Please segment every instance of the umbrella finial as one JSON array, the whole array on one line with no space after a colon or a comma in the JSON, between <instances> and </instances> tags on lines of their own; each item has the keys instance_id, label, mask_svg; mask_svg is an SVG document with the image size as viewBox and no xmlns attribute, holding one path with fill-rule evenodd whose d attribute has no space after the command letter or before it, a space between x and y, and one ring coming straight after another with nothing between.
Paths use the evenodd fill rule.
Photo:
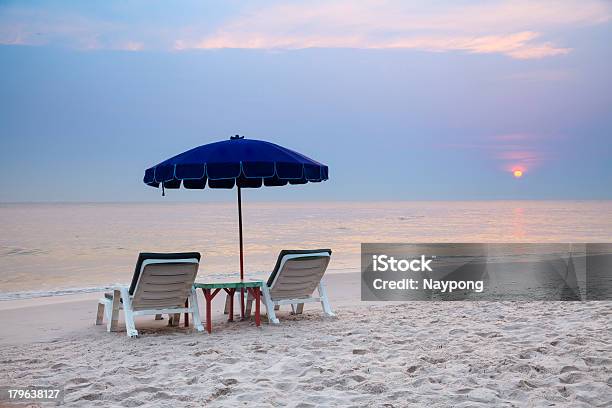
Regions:
<instances>
[{"instance_id":1,"label":"umbrella finial","mask_svg":"<svg viewBox=\"0 0 612 408\"><path fill-rule=\"evenodd\" d=\"M244 136L241 136L237 134L235 135L230 137L230 140L237 140L244 139Z\"/></svg>"}]
</instances>

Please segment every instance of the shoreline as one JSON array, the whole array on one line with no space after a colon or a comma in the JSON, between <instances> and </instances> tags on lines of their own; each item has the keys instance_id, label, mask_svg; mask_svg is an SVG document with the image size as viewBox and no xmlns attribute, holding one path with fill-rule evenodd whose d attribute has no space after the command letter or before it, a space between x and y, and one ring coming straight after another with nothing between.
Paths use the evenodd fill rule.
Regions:
<instances>
[{"instance_id":1,"label":"shoreline","mask_svg":"<svg viewBox=\"0 0 612 408\"><path fill-rule=\"evenodd\" d=\"M106 292L111 291L114 286L113 284L103 284L103 285L80 287L68 287L38 291L20 291L0 292L0 310L2 310L2 304L6 302L11 302L30 299L41 299L71 296L76 296L84 294L100 294ZM198 281L232 279L236 278L235 274L207 274L195 279ZM359 274L360 272L356 269L330 269L326 272L326 276L342 274ZM246 280L263 280L267 279L266 272L256 273L250 273ZM117 282L124 285L129 284L129 281Z\"/></svg>"}]
</instances>

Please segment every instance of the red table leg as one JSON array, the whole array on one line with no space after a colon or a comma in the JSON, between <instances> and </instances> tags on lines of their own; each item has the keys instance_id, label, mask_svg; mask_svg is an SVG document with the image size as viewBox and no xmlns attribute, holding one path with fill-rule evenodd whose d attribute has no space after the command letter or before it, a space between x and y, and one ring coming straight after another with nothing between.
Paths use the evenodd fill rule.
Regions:
<instances>
[{"instance_id":1,"label":"red table leg","mask_svg":"<svg viewBox=\"0 0 612 408\"><path fill-rule=\"evenodd\" d=\"M212 330L211 313L211 302L210 289L203 289L203 291L206 303L206 329L209 334L210 334Z\"/></svg>"},{"instance_id":2,"label":"red table leg","mask_svg":"<svg viewBox=\"0 0 612 408\"><path fill-rule=\"evenodd\" d=\"M186 313L184 313L184 317L185 327L189 327L189 315L186 311ZM185 304L185 308L188 308L189 306L189 299L186 299Z\"/></svg>"},{"instance_id":3,"label":"red table leg","mask_svg":"<svg viewBox=\"0 0 612 408\"><path fill-rule=\"evenodd\" d=\"M213 299L220 290L219 288L215 290L215 291L211 293L211 290L202 288L206 302L206 329L210 335L212 331L211 306L212 299Z\"/></svg>"},{"instance_id":4,"label":"red table leg","mask_svg":"<svg viewBox=\"0 0 612 408\"><path fill-rule=\"evenodd\" d=\"M247 293L252 295L255 301L255 320L256 326L260 326L260 294L260 288L258 287L248 287L247 289Z\"/></svg>"}]
</instances>

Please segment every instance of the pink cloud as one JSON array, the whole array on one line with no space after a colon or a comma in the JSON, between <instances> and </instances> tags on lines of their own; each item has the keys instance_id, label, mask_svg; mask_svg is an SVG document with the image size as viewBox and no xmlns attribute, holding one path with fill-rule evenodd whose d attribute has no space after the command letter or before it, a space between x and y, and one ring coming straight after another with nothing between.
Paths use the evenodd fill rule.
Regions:
<instances>
[{"instance_id":1,"label":"pink cloud","mask_svg":"<svg viewBox=\"0 0 612 408\"><path fill-rule=\"evenodd\" d=\"M193 43L182 40L177 41L175 49L186 49L190 48L205 49L239 48L244 49L285 49L332 48L389 49L412 49L436 52L457 51L466 51L472 53L499 53L519 59L529 59L568 54L572 49L557 47L549 43L533 43L532 39L538 37L539 33L529 32L524 32L505 35L489 36L462 36L408 37L397 39L369 39L365 36L344 34L327 36L317 35L285 36L277 36L260 33L249 33L239 34L222 32Z\"/></svg>"},{"instance_id":2,"label":"pink cloud","mask_svg":"<svg viewBox=\"0 0 612 408\"><path fill-rule=\"evenodd\" d=\"M347 1L294 3L271 6L245 13L226 22L217 31L198 40L180 39L181 49L190 48L213 49L226 48L275 49L330 48L376 48L380 49L401 48L436 52L455 51L502 54L517 59L532 59L568 54L572 49L546 41L538 41L545 31L608 22L612 15L610 5L599 0L554 2L547 0L534 1L519 1L510 3L494 1L478 5L460 7L450 3L445 5L416 2L387 1L383 3L372 1Z\"/></svg>"},{"instance_id":3,"label":"pink cloud","mask_svg":"<svg viewBox=\"0 0 612 408\"><path fill-rule=\"evenodd\" d=\"M46 9L19 5L5 6L0 15L0 44L35 45L53 44L82 49L93 48L139 50L144 48L173 50L235 48L262 49L344 48L385 49L410 49L434 52L463 52L477 54L500 54L516 59L532 59L564 55L571 52L571 48L557 42L556 33L563 33L565 38L570 31L581 27L609 22L612 18L612 3L604 0L516 0L511 2L495 0L474 4L459 4L450 0L445 2L385 0L315 0L275 3L251 3L222 21L209 21L198 24L204 16L192 15L183 25L157 25L146 21L130 24L122 19L94 18L59 8Z\"/></svg>"},{"instance_id":4,"label":"pink cloud","mask_svg":"<svg viewBox=\"0 0 612 408\"><path fill-rule=\"evenodd\" d=\"M498 164L499 169L506 171L513 171L517 169L524 171L528 171L536 169L552 158L550 151L546 147L552 138L544 135L525 133L508 133L510 134L495 135L485 139L478 143L473 143L445 145L446 148L477 150L482 151L485 157L493 158ZM559 140L556 136L554 139Z\"/></svg>"},{"instance_id":5,"label":"pink cloud","mask_svg":"<svg viewBox=\"0 0 612 408\"><path fill-rule=\"evenodd\" d=\"M523 171L532 170L542 164L546 158L546 156L544 152L536 150L511 150L507 151L501 151L496 156L499 161L503 164L501 166L504 170L511 171L518 169Z\"/></svg>"}]
</instances>

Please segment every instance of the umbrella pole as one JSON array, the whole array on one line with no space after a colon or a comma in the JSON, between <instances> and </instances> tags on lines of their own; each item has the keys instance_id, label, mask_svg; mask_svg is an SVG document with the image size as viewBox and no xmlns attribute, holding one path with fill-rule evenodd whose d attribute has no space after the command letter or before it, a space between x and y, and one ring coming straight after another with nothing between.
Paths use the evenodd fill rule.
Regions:
<instances>
[{"instance_id":1,"label":"umbrella pole","mask_svg":"<svg viewBox=\"0 0 612 408\"><path fill-rule=\"evenodd\" d=\"M242 215L241 192L241 188L239 187L237 188L238 196L238 206L239 228L239 234L240 256L240 280L244 279L243 253L243 242L242 219Z\"/></svg>"},{"instance_id":2,"label":"umbrella pole","mask_svg":"<svg viewBox=\"0 0 612 408\"><path fill-rule=\"evenodd\" d=\"M242 220L241 187L237 185L238 212L239 222L239 235L240 257L240 280L242 281L244 278L243 243ZM241 314L241 318L244 319L245 310L244 309L244 288L240 288L240 296L241 308L240 306Z\"/></svg>"}]
</instances>

